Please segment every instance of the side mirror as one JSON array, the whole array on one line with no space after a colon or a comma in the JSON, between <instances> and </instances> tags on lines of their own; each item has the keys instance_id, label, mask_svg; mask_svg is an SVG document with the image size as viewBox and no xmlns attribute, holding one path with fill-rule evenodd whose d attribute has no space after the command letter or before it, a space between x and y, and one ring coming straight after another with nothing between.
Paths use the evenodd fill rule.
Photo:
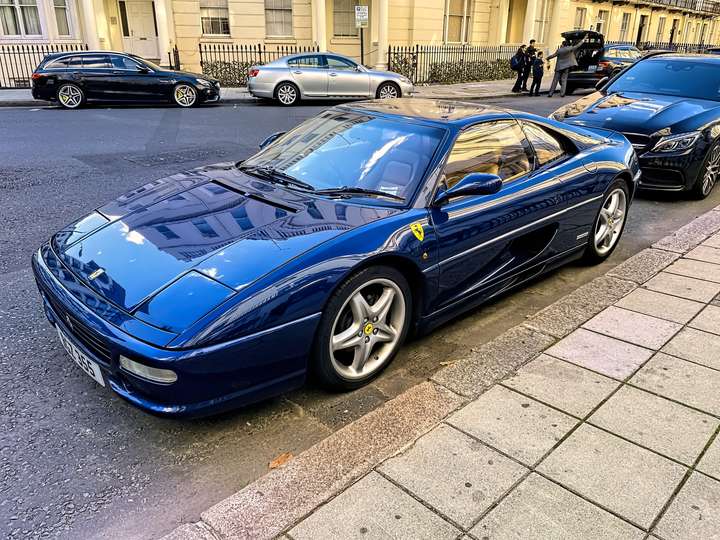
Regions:
<instances>
[{"instance_id":1,"label":"side mirror","mask_svg":"<svg viewBox=\"0 0 720 540\"><path fill-rule=\"evenodd\" d=\"M275 132L270 135L259 144L259 148L262 150L263 149L270 144L286 133L286 132L281 131L279 132Z\"/></svg>"},{"instance_id":2,"label":"side mirror","mask_svg":"<svg viewBox=\"0 0 720 540\"><path fill-rule=\"evenodd\" d=\"M450 189L440 191L436 196L434 203L435 206L440 206L455 198L472 195L490 195L499 192L502 187L502 180L498 175L483 173L469 173Z\"/></svg>"},{"instance_id":3,"label":"side mirror","mask_svg":"<svg viewBox=\"0 0 720 540\"><path fill-rule=\"evenodd\" d=\"M609 77L606 76L601 79L596 83L595 88L596 90L601 91L607 83L609 81Z\"/></svg>"}]
</instances>

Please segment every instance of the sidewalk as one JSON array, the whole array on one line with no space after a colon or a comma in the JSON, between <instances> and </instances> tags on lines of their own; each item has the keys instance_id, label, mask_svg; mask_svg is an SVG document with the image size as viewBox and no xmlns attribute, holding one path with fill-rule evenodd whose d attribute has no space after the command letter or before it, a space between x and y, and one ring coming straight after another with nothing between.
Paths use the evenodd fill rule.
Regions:
<instances>
[{"instance_id":1,"label":"sidewalk","mask_svg":"<svg viewBox=\"0 0 720 540\"><path fill-rule=\"evenodd\" d=\"M466 100L493 97L501 97L514 95L511 91L515 79L508 80L490 81L444 85L417 86L415 97L425 98ZM43 106L47 103L34 100L29 89L8 89L0 91L0 106ZM248 93L246 88L222 88L222 103L234 103L253 102L257 100ZM541 92L547 92L552 76L544 76Z\"/></svg>"},{"instance_id":2,"label":"sidewalk","mask_svg":"<svg viewBox=\"0 0 720 540\"><path fill-rule=\"evenodd\" d=\"M343 429L202 514L202 522L182 526L165 538L174 540L238 538L468 538L641 539L720 538L720 258L720 211L718 207L514 328L435 374L432 378Z\"/></svg>"}]
</instances>

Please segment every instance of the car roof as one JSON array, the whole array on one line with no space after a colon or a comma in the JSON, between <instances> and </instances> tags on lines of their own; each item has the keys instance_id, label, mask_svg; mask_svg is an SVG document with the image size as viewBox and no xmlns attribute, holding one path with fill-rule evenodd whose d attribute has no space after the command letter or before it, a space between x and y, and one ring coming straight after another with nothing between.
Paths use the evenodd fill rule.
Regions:
<instances>
[{"instance_id":1,"label":"car roof","mask_svg":"<svg viewBox=\"0 0 720 540\"><path fill-rule=\"evenodd\" d=\"M645 62L658 61L664 59L670 58L683 61L690 61L717 64L715 63L720 63L720 58L716 55L712 55L696 53L685 53L663 52L659 52L648 57L643 60Z\"/></svg>"},{"instance_id":2,"label":"car roof","mask_svg":"<svg viewBox=\"0 0 720 540\"><path fill-rule=\"evenodd\" d=\"M448 125L454 125L459 127L482 120L488 120L512 117L510 111L487 104L458 101L421 98L397 98L389 99L366 101L342 105L337 108L362 113L373 113L379 115L395 117L412 118Z\"/></svg>"},{"instance_id":3,"label":"car roof","mask_svg":"<svg viewBox=\"0 0 720 540\"><path fill-rule=\"evenodd\" d=\"M632 49L639 50L635 45L627 44L607 44L604 46L608 49Z\"/></svg>"}]
</instances>

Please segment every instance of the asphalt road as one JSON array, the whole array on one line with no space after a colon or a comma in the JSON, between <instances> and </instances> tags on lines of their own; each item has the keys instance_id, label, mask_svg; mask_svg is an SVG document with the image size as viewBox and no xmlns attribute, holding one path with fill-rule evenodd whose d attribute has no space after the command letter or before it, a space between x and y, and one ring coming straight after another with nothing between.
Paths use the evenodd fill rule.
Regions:
<instances>
[{"instance_id":1,"label":"asphalt road","mask_svg":"<svg viewBox=\"0 0 720 540\"><path fill-rule=\"evenodd\" d=\"M155 418L138 411L93 383L66 356L42 314L29 267L30 255L53 231L123 192L151 180L197 165L246 157L268 133L289 128L325 108L326 104L285 109L269 105L243 104L183 110L172 108L93 108L68 112L53 108L0 108L0 417L0 537L127 538L157 538L183 521L197 520L200 512L266 472L268 462L285 451L295 454L425 378L468 347L480 345L719 203L720 189L703 203L670 197L640 198L635 201L622 243L608 262L596 267L570 266L458 319L432 334L408 343L391 367L374 384L351 394L328 394L311 386L251 408L200 421L179 421ZM567 99L515 97L496 101L502 105L547 114Z\"/></svg>"}]
</instances>

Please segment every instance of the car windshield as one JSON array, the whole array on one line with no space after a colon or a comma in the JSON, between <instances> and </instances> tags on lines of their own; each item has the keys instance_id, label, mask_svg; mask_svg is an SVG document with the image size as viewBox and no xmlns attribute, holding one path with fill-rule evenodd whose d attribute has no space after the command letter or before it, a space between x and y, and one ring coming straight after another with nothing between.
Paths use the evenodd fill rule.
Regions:
<instances>
[{"instance_id":1,"label":"car windshield","mask_svg":"<svg viewBox=\"0 0 720 540\"><path fill-rule=\"evenodd\" d=\"M699 99L720 100L720 64L713 62L683 59L661 58L654 58L649 60L637 62L607 88L607 92L640 92L676 96Z\"/></svg>"},{"instance_id":2,"label":"car windshield","mask_svg":"<svg viewBox=\"0 0 720 540\"><path fill-rule=\"evenodd\" d=\"M329 111L303 123L242 163L242 168L247 170L258 169L277 172L301 182L315 191L345 189L345 196L363 196L362 190L366 191L365 195L371 196L373 191L389 195L382 202L405 201L413 194L445 132L440 128L346 111Z\"/></svg>"}]
</instances>

